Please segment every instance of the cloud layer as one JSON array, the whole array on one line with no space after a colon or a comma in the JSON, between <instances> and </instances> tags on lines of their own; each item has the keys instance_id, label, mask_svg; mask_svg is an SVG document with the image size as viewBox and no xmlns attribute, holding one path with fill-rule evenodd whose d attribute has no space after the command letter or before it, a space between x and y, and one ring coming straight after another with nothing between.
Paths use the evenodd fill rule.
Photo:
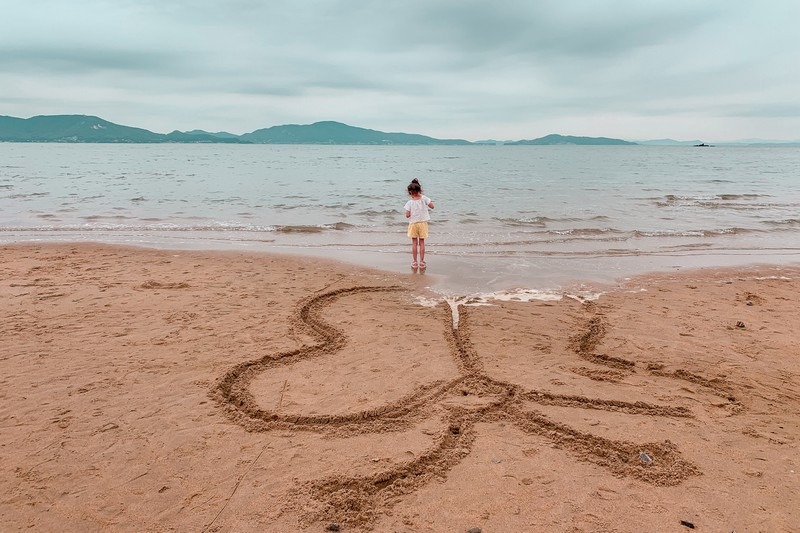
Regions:
<instances>
[{"instance_id":1,"label":"cloud layer","mask_svg":"<svg viewBox=\"0 0 800 533\"><path fill-rule=\"evenodd\" d=\"M507 1L503 2L394 0L353 2L342 0L288 1L211 1L89 0L66 2L33 0L5 7L0 32L0 114L27 117L38 114L90 113L116 122L163 132L198 128L242 133L270 125L331 120L387 131L406 131L442 137L520 139L553 133L612 136L633 139L662 138L725 140L747 137L800 139L800 47L793 24L800 19L800 3L790 0L759 3L740 1Z\"/></svg>"}]
</instances>

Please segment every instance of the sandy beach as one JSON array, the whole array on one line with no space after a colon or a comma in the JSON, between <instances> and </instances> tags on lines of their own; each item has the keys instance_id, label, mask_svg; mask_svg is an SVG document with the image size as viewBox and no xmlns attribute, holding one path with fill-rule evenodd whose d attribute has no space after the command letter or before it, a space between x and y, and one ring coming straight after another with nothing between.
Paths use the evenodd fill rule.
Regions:
<instances>
[{"instance_id":1,"label":"sandy beach","mask_svg":"<svg viewBox=\"0 0 800 533\"><path fill-rule=\"evenodd\" d=\"M565 296L557 300L468 302L458 307L458 329L449 305L424 306L435 296L426 289L427 276L382 272L321 259L252 253L159 250L96 244L0 245L0 522L2 531L248 532L343 531L420 532L639 532L644 531L791 532L800 525L800 357L799 268L769 266L631 278L590 301Z\"/></svg>"}]
</instances>

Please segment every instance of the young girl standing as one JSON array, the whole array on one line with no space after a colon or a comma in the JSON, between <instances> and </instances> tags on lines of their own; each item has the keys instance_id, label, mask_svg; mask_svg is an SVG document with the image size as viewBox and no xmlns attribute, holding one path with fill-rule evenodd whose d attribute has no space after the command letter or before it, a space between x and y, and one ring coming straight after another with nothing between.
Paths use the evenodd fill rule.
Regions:
<instances>
[{"instance_id":1,"label":"young girl standing","mask_svg":"<svg viewBox=\"0 0 800 533\"><path fill-rule=\"evenodd\" d=\"M408 186L408 193L411 198L405 205L405 212L406 216L409 220L409 224L407 234L412 240L412 255L413 261L411 265L413 269L426 269L425 256L425 240L428 235L428 221L430 220L429 209L434 209L435 207L431 199L423 195L421 185L415 177Z\"/></svg>"}]
</instances>

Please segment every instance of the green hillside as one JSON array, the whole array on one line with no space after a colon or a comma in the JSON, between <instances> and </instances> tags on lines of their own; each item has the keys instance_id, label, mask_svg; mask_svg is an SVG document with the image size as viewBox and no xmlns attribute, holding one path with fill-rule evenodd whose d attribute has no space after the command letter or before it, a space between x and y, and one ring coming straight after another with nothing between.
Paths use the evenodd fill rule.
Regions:
<instances>
[{"instance_id":1,"label":"green hillside","mask_svg":"<svg viewBox=\"0 0 800 533\"><path fill-rule=\"evenodd\" d=\"M0 116L0 141L9 142L52 142L75 143L161 143L168 142L191 143L205 142L210 143L243 142L238 137L222 138L207 134L191 134L175 131L167 135L155 133L145 129L115 124L95 116L77 115L56 115L52 116L37 116L27 119L4 116Z\"/></svg>"},{"instance_id":2,"label":"green hillside","mask_svg":"<svg viewBox=\"0 0 800 533\"><path fill-rule=\"evenodd\" d=\"M56 115L52 116L37 116L26 119L0 115L0 142L119 143L228 143L295 144L368 145L476 145L495 144L518 145L634 145L638 143L603 137L586 137L566 136L554 134L532 140L508 141L502 143L485 141L474 143L461 139L440 139L418 134L392 133L352 126L334 121L323 121L305 125L294 124L274 126L253 131L240 136L225 132L211 133L201 130L194 130L186 132L176 131L166 134L157 133L144 129L115 124L95 116L79 115Z\"/></svg>"},{"instance_id":3,"label":"green hillside","mask_svg":"<svg viewBox=\"0 0 800 533\"><path fill-rule=\"evenodd\" d=\"M58 115L54 116L36 116L28 119L0 116L0 141L23 142L104 142L141 143L164 142L164 136L144 129L118 125L94 116L76 115Z\"/></svg>"},{"instance_id":4,"label":"green hillside","mask_svg":"<svg viewBox=\"0 0 800 533\"><path fill-rule=\"evenodd\" d=\"M306 125L284 125L261 129L243 135L239 138L255 143L284 144L350 144L387 145L467 145L472 143L465 140L439 139L416 134L396 133L389 133L347 125L342 123L331 121L324 121Z\"/></svg>"},{"instance_id":5,"label":"green hillside","mask_svg":"<svg viewBox=\"0 0 800 533\"><path fill-rule=\"evenodd\" d=\"M531 140L524 140L513 142L507 142L506 145L635 145L636 143L614 138L598 137L565 136L557 134L551 134L543 137Z\"/></svg>"}]
</instances>

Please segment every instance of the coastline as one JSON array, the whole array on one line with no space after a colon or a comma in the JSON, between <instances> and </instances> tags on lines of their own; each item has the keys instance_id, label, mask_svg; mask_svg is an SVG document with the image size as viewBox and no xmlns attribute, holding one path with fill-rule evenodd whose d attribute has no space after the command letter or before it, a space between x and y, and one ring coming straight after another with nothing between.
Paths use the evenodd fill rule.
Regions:
<instances>
[{"instance_id":1,"label":"coastline","mask_svg":"<svg viewBox=\"0 0 800 533\"><path fill-rule=\"evenodd\" d=\"M699 250L695 253L668 254L630 253L613 255L584 253L559 255L547 254L527 256L499 255L462 255L438 250L441 244L433 242L428 245L428 267L416 282L423 285L445 298L459 298L512 291L538 291L544 294L559 294L580 291L592 291L594 287L613 287L633 278L720 269L789 268L800 266L800 257L797 250L780 248L774 251L742 248L725 251ZM46 245L93 244L190 252L272 254L288 257L328 260L358 268L374 269L398 275L409 275L411 258L408 243L395 244L391 249L345 246L311 246L285 241L249 239L233 240L226 236L202 235L195 239L168 239L164 236L114 232L106 234L84 234L48 232L45 238L32 234L9 234L0 239L0 246L26 245Z\"/></svg>"},{"instance_id":2,"label":"coastline","mask_svg":"<svg viewBox=\"0 0 800 533\"><path fill-rule=\"evenodd\" d=\"M323 256L402 274L409 272L411 262L402 205L409 176L421 176L427 195L438 202L428 243L428 278L436 282L435 289L449 296L523 288L557 292L582 283L611 283L648 272L767 263L800 262L797 234L800 199L793 178L800 163L800 151L767 149L679 150L650 147L616 150L587 147L538 147L534 149L478 150L444 147L251 146L247 151L231 146L208 147L183 145L9 145L7 173L0 184L0 242L93 241L174 249L221 249Z\"/></svg>"},{"instance_id":3,"label":"coastline","mask_svg":"<svg viewBox=\"0 0 800 533\"><path fill-rule=\"evenodd\" d=\"M0 245L3 346L0 351L4 464L0 484L0 516L11 528L44 531L280 530L319 531L335 522L345 530L443 531L481 527L484 531L599 530L633 531L679 529L681 519L707 531L790 530L800 519L800 496L795 495L800 463L792 453L800 434L800 362L796 357L800 267L771 265L654 273L591 288L592 297L465 299L454 334L450 310L429 287L432 277L382 271L326 259L249 251L205 251L146 248L90 243Z\"/></svg>"}]
</instances>

